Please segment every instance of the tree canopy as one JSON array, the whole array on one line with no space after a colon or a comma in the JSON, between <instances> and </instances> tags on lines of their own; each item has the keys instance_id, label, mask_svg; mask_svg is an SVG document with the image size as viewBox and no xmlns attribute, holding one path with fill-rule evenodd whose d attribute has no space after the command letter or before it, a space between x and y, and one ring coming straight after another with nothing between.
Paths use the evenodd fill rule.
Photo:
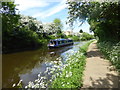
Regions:
<instances>
[{"instance_id":1,"label":"tree canopy","mask_svg":"<svg viewBox=\"0 0 120 90\"><path fill-rule=\"evenodd\" d=\"M120 20L118 19L120 15L120 3L118 2L90 2L74 1L68 1L67 3L68 5L69 15L68 19L71 25L73 25L73 23L75 20L79 20L82 24L86 19L90 25L90 30L94 32L97 37L98 35L100 41L101 40L114 40L119 41L120 35Z\"/></svg>"},{"instance_id":2,"label":"tree canopy","mask_svg":"<svg viewBox=\"0 0 120 90\"><path fill-rule=\"evenodd\" d=\"M52 21L56 24L54 25L58 26L61 30L63 27L63 26L60 19L57 18Z\"/></svg>"},{"instance_id":3,"label":"tree canopy","mask_svg":"<svg viewBox=\"0 0 120 90\"><path fill-rule=\"evenodd\" d=\"M57 32L56 30L57 36L59 38L63 38L64 36L62 32L63 25L60 19L58 18L57 18L53 20L53 22L57 28Z\"/></svg>"}]
</instances>

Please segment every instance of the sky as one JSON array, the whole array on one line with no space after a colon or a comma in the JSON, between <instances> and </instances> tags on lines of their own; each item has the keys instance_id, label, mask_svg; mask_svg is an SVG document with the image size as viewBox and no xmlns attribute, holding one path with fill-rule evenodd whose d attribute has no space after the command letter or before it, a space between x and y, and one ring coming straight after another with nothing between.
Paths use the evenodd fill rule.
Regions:
<instances>
[{"instance_id":1,"label":"sky","mask_svg":"<svg viewBox=\"0 0 120 90\"><path fill-rule=\"evenodd\" d=\"M22 14L28 16L33 16L31 17L38 18L36 19L43 22L41 23L46 23L53 22L53 21L55 18L59 18L61 20L64 27L63 29L64 31L67 30L71 30L71 29L68 24L67 26L66 23L68 14L67 11L68 13L67 7L66 0L15 0L15 4L17 4L17 7L15 8L19 9L21 15ZM78 27L79 22L75 24L74 27L73 32L79 32L80 28L81 29L85 32L91 33L89 31L90 26L86 21L82 26Z\"/></svg>"}]
</instances>

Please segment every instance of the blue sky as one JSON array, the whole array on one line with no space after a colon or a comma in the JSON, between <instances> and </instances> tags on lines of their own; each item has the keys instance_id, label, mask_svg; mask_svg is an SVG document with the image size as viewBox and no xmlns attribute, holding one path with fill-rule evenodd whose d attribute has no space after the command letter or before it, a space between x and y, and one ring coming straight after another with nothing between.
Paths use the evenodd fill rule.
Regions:
<instances>
[{"instance_id":1,"label":"blue sky","mask_svg":"<svg viewBox=\"0 0 120 90\"><path fill-rule=\"evenodd\" d=\"M61 20L64 26L63 30L70 30L69 26L65 24L66 19L67 21L68 12L67 14L68 10L66 9L67 7L66 3L65 5L66 1L67 0L15 0L15 4L20 4L17 7L19 10L21 14L34 17L38 19L36 20L42 21L42 23L45 23L54 22L52 21L56 18L62 19ZM78 23L75 24L74 29L73 31L75 32L79 32L80 28L81 29L85 32L88 32L89 34L89 27L90 27L88 23L86 22L80 27L78 27Z\"/></svg>"}]
</instances>

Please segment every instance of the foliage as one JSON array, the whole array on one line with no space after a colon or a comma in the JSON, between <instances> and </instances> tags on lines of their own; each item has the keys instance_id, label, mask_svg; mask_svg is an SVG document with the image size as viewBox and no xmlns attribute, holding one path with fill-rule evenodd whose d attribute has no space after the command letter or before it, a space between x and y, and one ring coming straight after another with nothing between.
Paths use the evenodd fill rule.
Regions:
<instances>
[{"instance_id":1,"label":"foliage","mask_svg":"<svg viewBox=\"0 0 120 90\"><path fill-rule=\"evenodd\" d=\"M55 24L53 23L45 23L47 24L43 24L43 32L46 36L56 34L57 28Z\"/></svg>"},{"instance_id":2,"label":"foliage","mask_svg":"<svg viewBox=\"0 0 120 90\"><path fill-rule=\"evenodd\" d=\"M88 33L84 32L83 32L80 39L81 40L83 41L88 40L94 39L94 36Z\"/></svg>"},{"instance_id":3,"label":"foliage","mask_svg":"<svg viewBox=\"0 0 120 90\"><path fill-rule=\"evenodd\" d=\"M2 24L3 22L2 27L2 31L3 39L2 37L3 45L3 53L11 52L15 50L16 49L32 48L34 48L42 44L42 41L38 38L41 38L38 36L40 35L36 33L40 30L40 29L41 28L36 26L40 24L35 23L34 19L31 17L23 17L25 16L15 14L15 10L14 13L14 15L8 12L7 13L5 12L2 13L2 22L3 20ZM9 7L9 2L7 2L8 7L10 8L12 7ZM6 4L5 5L6 7ZM3 7L4 9L4 6Z\"/></svg>"},{"instance_id":4,"label":"foliage","mask_svg":"<svg viewBox=\"0 0 120 90\"><path fill-rule=\"evenodd\" d=\"M75 41L79 41L80 39L80 37L78 36L72 36L71 39L73 39Z\"/></svg>"},{"instance_id":5,"label":"foliage","mask_svg":"<svg viewBox=\"0 0 120 90\"><path fill-rule=\"evenodd\" d=\"M80 40L80 36L70 35L68 35L67 38L69 38L75 41L79 41Z\"/></svg>"},{"instance_id":6,"label":"foliage","mask_svg":"<svg viewBox=\"0 0 120 90\"><path fill-rule=\"evenodd\" d=\"M119 12L120 8L119 10L120 6L120 3L118 2L90 2L74 1L72 1L68 0L68 5L69 15L68 19L70 23L71 21L71 25L73 25L73 22L78 19L82 24L86 19L90 25L90 30L94 32L96 36L98 36L100 41L109 40L114 40L119 41L120 33L120 20L117 18L119 18L120 10Z\"/></svg>"},{"instance_id":7,"label":"foliage","mask_svg":"<svg viewBox=\"0 0 120 90\"><path fill-rule=\"evenodd\" d=\"M73 39L75 41L81 41L79 40L84 41L94 39L94 36L88 33L84 32L79 36L73 35L66 36L69 38Z\"/></svg>"},{"instance_id":8,"label":"foliage","mask_svg":"<svg viewBox=\"0 0 120 90\"><path fill-rule=\"evenodd\" d=\"M114 64L120 73L120 42L116 43L110 42L105 42L107 41L103 42L99 42L98 45L98 46L100 49L104 54L107 58L108 59L112 62L113 66Z\"/></svg>"},{"instance_id":9,"label":"foliage","mask_svg":"<svg viewBox=\"0 0 120 90\"><path fill-rule=\"evenodd\" d=\"M63 26L60 19L57 18L53 20L53 21L58 28L58 29L62 29L63 27Z\"/></svg>"},{"instance_id":10,"label":"foliage","mask_svg":"<svg viewBox=\"0 0 120 90\"><path fill-rule=\"evenodd\" d=\"M3 43L3 50L5 51L6 50L8 46L7 45L12 43L8 42L12 39L11 38L9 38L13 36L13 28L16 26L19 19L19 15L16 15L15 12L15 6L13 2L2 2L1 12L2 14L2 33L3 39L2 37L3 41L2 39Z\"/></svg>"},{"instance_id":11,"label":"foliage","mask_svg":"<svg viewBox=\"0 0 120 90\"><path fill-rule=\"evenodd\" d=\"M57 28L56 29L56 37L59 38L64 38L64 36L62 32L62 30L63 26L60 19L57 18L53 20L53 22Z\"/></svg>"}]
</instances>

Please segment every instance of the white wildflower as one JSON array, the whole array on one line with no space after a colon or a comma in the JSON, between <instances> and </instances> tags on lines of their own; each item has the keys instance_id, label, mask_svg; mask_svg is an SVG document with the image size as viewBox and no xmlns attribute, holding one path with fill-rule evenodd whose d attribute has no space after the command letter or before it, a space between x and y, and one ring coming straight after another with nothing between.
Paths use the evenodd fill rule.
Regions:
<instances>
[{"instance_id":1,"label":"white wildflower","mask_svg":"<svg viewBox=\"0 0 120 90\"><path fill-rule=\"evenodd\" d=\"M65 76L68 77L72 76L72 72L70 72Z\"/></svg>"},{"instance_id":2,"label":"white wildflower","mask_svg":"<svg viewBox=\"0 0 120 90\"><path fill-rule=\"evenodd\" d=\"M66 83L69 84L71 83Z\"/></svg>"},{"instance_id":3,"label":"white wildflower","mask_svg":"<svg viewBox=\"0 0 120 90\"><path fill-rule=\"evenodd\" d=\"M17 85L17 86L21 86L20 85L22 81L21 79Z\"/></svg>"},{"instance_id":4,"label":"white wildflower","mask_svg":"<svg viewBox=\"0 0 120 90\"><path fill-rule=\"evenodd\" d=\"M54 61L54 63L57 63L57 61Z\"/></svg>"},{"instance_id":5,"label":"white wildflower","mask_svg":"<svg viewBox=\"0 0 120 90\"><path fill-rule=\"evenodd\" d=\"M28 88L28 86L25 86L25 88Z\"/></svg>"},{"instance_id":6,"label":"white wildflower","mask_svg":"<svg viewBox=\"0 0 120 90\"><path fill-rule=\"evenodd\" d=\"M15 87L17 85L15 84L14 83L12 87Z\"/></svg>"},{"instance_id":7,"label":"white wildflower","mask_svg":"<svg viewBox=\"0 0 120 90\"><path fill-rule=\"evenodd\" d=\"M40 74L38 74L38 77L40 77Z\"/></svg>"}]
</instances>

